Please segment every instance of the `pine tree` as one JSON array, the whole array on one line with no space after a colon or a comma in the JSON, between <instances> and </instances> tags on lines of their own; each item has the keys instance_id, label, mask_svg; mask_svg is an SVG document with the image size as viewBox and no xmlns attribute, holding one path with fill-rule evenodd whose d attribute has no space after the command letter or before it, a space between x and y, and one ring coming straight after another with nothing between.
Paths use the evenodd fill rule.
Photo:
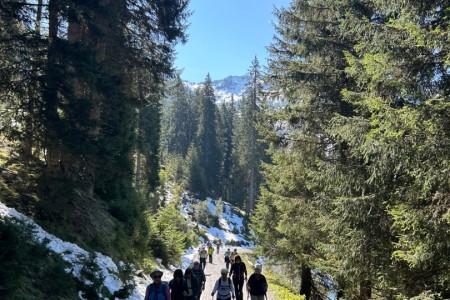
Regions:
<instances>
[{"instance_id":1,"label":"pine tree","mask_svg":"<svg viewBox=\"0 0 450 300\"><path fill-rule=\"evenodd\" d=\"M261 174L260 166L265 157L265 146L257 129L259 122L258 117L264 98L262 83L262 76L258 59L255 56L248 73L249 82L246 87L241 105L241 126L244 126L241 130L243 134L240 138L241 149L240 154L244 169L248 170L247 176L248 192L248 197L246 203L247 215L254 209L261 179Z\"/></svg>"},{"instance_id":2,"label":"pine tree","mask_svg":"<svg viewBox=\"0 0 450 300\"><path fill-rule=\"evenodd\" d=\"M392 3L374 1L370 18L353 12L343 23L343 32L357 40L354 52L348 52L346 57L349 64L347 72L358 84L343 91L345 100L358 107L358 116L351 118L336 118L335 129L339 137L352 145L350 152L353 157L357 157L363 162L362 166L367 174L365 197L374 199L372 206L380 213L387 213L391 217L383 222L391 230L391 235L385 237L390 253L386 256L392 258L388 267L378 261L372 263L378 274L371 277L372 284L387 293L408 298L430 294L448 297L449 289L440 284L448 280L448 266L441 254L449 252L447 224L441 196L449 191L448 180L440 175L448 172L448 120L449 113L446 96L448 86L447 61L442 54L445 49L436 45L447 45L441 31L448 27L445 15L449 5L440 1L428 1ZM432 275L422 276L429 271Z\"/></svg>"},{"instance_id":3,"label":"pine tree","mask_svg":"<svg viewBox=\"0 0 450 300\"><path fill-rule=\"evenodd\" d=\"M171 154L178 154L184 158L188 151L190 145L193 141L195 133L195 127L193 113L191 110L190 101L191 103L190 92L184 85L180 77L177 77L173 87L170 88L168 100L170 101L169 107L167 109L165 115L165 129L164 133L165 151Z\"/></svg>"},{"instance_id":4,"label":"pine tree","mask_svg":"<svg viewBox=\"0 0 450 300\"><path fill-rule=\"evenodd\" d=\"M273 163L265 165L264 175L265 183L253 221L253 228L261 240L263 249L267 250L279 260L288 262L298 269L299 275L310 269L317 268L335 275L332 265L322 260L328 249L334 247L332 234L325 226L333 226L329 219L329 215L333 210L334 191L327 183L323 179L323 172L335 162L346 158L345 151L346 145L337 143L328 131L333 115L348 115L352 114L352 108L342 99L341 89L351 83L344 73L346 63L343 51L350 51L353 44L343 38L339 31L339 25L343 17L343 12L351 8L332 1L299 1L293 1L289 8L276 11L279 22L277 29L278 35L269 49L272 56L269 62L269 74L271 89L285 99L286 107L272 112L272 122L267 132L272 129L276 122L287 135L281 132L270 133L266 138L273 143L270 150ZM309 299L313 282L302 282L302 290ZM346 278L335 276L336 284L344 285ZM276 219L278 226L269 225ZM364 258L368 253L356 253Z\"/></svg>"},{"instance_id":5,"label":"pine tree","mask_svg":"<svg viewBox=\"0 0 450 300\"><path fill-rule=\"evenodd\" d=\"M447 297L448 265L443 259L448 250L448 225L443 195L448 194L448 180L440 175L448 173L448 120L446 58L446 40L442 33L447 29L446 17L447 5L439 1L400 2L370 1L294 1L290 8L276 12L279 18L278 36L271 48L270 73L272 88L286 98L286 109L272 112L268 117L284 132L267 132L266 138L271 141L272 164L265 165L264 175L266 181L252 222L258 244L271 257L294 264L306 275L311 268L329 275L347 299L361 299L378 298ZM302 276L302 293L309 297L321 290L314 289L306 276Z\"/></svg>"},{"instance_id":6,"label":"pine tree","mask_svg":"<svg viewBox=\"0 0 450 300\"><path fill-rule=\"evenodd\" d=\"M233 153L233 143L234 121L236 112L233 95L230 102L224 102L221 107L220 111L222 123L219 127L219 130L221 127L221 136L222 162L223 160L222 167L220 177L220 185L222 189L220 192L222 198L227 201L231 200L232 179L233 161L232 155Z\"/></svg>"},{"instance_id":7,"label":"pine tree","mask_svg":"<svg viewBox=\"0 0 450 300\"><path fill-rule=\"evenodd\" d=\"M148 177L150 189L157 185L158 161L159 100L162 94L164 80L172 74L172 62L175 43L186 41L184 35L187 1L172 0L160 2L148 1L81 1L39 0L32 3L12 1L1 3L0 32L1 79L6 79L0 86L0 94L9 96L10 104L6 119L0 118L7 126L2 130L13 145L20 145L22 153L32 157L27 159L42 167L42 172L35 177L40 178L39 187L43 214L36 216L51 219L63 219L73 224L74 236L83 231L85 242L90 243L106 230L118 235L100 239L106 244L119 239L120 226L124 225L132 238L123 239L132 244L139 235L132 231L146 230L138 223L142 220L143 203L133 190L134 154L138 147L137 127L139 116L136 112L146 106L143 102L151 98L155 135L151 136L153 148L147 148L147 162L150 166ZM148 85L154 90L148 98L143 89L136 88L143 70L150 73ZM83 213L87 221L93 213L104 211L109 214L108 219L98 218L91 223L79 221L79 214ZM69 211L55 211L66 204L74 207ZM83 199L97 199L102 205L90 202ZM12 71L9 77L4 71ZM59 217L52 218L53 213ZM102 247L96 244L92 247Z\"/></svg>"},{"instance_id":8,"label":"pine tree","mask_svg":"<svg viewBox=\"0 0 450 300\"><path fill-rule=\"evenodd\" d=\"M203 195L207 193L216 197L220 191L219 186L219 180L221 165L220 159L221 157L221 152L218 144L218 140L216 124L216 110L215 97L211 79L208 73L199 94L200 95L198 122L198 126L196 138L196 144L198 148L198 152L201 159L199 167L200 171L205 178L205 190L197 191Z\"/></svg>"}]
</instances>

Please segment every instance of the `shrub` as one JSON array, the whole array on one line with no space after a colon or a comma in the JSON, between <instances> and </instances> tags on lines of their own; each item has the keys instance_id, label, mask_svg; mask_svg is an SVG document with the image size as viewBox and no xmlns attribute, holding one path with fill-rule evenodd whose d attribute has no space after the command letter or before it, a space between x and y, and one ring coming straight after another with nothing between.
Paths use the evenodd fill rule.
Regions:
<instances>
[{"instance_id":1,"label":"shrub","mask_svg":"<svg viewBox=\"0 0 450 300\"><path fill-rule=\"evenodd\" d=\"M147 218L150 228L150 235L149 248L151 249L153 256L162 259L163 264L173 263L173 264L178 262L185 248L186 241L185 240L188 225L174 203L170 203L169 205L160 208L156 214L149 213Z\"/></svg>"},{"instance_id":2,"label":"shrub","mask_svg":"<svg viewBox=\"0 0 450 300\"><path fill-rule=\"evenodd\" d=\"M208 202L206 201L202 201L198 203L193 205L193 210L194 212L193 217L196 222L200 224L202 224L208 227L220 227L220 224L218 216L211 213L208 206Z\"/></svg>"}]
</instances>

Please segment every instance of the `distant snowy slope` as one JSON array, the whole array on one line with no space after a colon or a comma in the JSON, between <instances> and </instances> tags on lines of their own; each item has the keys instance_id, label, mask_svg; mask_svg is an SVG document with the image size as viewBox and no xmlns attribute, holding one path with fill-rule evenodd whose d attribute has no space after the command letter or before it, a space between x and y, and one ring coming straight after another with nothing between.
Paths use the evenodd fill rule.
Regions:
<instances>
[{"instance_id":1,"label":"distant snowy slope","mask_svg":"<svg viewBox=\"0 0 450 300\"><path fill-rule=\"evenodd\" d=\"M197 204L203 201L207 201L207 208L211 216L216 216L218 219L218 226L213 226L209 227L203 224L198 224L192 221L192 225L196 226L198 225L205 233L207 240L201 239L202 242L213 241L217 238L220 238L225 245L244 245L252 247L253 243L247 240L243 233L244 230L243 223L245 213L230 205L229 203L221 201L222 209L221 213L217 214L216 207L218 201L209 197L205 200L194 199L187 195L183 195L183 203L181 209L182 214L188 219L193 216L194 212L193 204Z\"/></svg>"},{"instance_id":2,"label":"distant snowy slope","mask_svg":"<svg viewBox=\"0 0 450 300\"><path fill-rule=\"evenodd\" d=\"M218 103L227 102L231 101L232 95L237 103L241 100L243 92L248 81L247 76L229 76L224 79L211 81L215 92L216 100ZM196 89L202 84L200 83L184 82L192 91Z\"/></svg>"},{"instance_id":3,"label":"distant snowy slope","mask_svg":"<svg viewBox=\"0 0 450 300\"><path fill-rule=\"evenodd\" d=\"M216 101L217 103L230 102L232 97L237 105L238 107L244 92L249 79L246 75L242 76L229 76L221 80L217 80L211 81L215 92ZM271 93L267 93L269 94L268 104L275 108L282 107L285 105L283 100L278 98ZM185 85L192 91L193 91L200 87L203 83L194 83L185 81ZM269 88L268 85L263 83L264 89L266 92Z\"/></svg>"}]
</instances>

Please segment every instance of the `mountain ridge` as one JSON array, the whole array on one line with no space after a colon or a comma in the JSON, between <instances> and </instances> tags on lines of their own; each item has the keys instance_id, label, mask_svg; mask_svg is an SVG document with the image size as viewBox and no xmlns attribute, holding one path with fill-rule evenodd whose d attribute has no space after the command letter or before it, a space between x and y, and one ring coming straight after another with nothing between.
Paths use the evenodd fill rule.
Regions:
<instances>
[{"instance_id":1,"label":"mountain ridge","mask_svg":"<svg viewBox=\"0 0 450 300\"><path fill-rule=\"evenodd\" d=\"M233 96L234 101L238 102L242 99L242 95L248 82L248 76L244 75L231 75L221 79L212 81L212 85L214 89L216 99L216 103L230 102ZM187 87L192 91L193 91L203 84L201 83L196 83L189 81L183 81Z\"/></svg>"}]
</instances>

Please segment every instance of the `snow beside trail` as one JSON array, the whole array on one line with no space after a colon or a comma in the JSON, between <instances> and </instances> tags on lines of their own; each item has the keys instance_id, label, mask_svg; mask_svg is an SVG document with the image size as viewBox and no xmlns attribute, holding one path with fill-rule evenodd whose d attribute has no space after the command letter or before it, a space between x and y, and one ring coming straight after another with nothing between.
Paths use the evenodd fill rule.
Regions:
<instances>
[{"instance_id":1,"label":"snow beside trail","mask_svg":"<svg viewBox=\"0 0 450 300\"><path fill-rule=\"evenodd\" d=\"M33 232L36 242L44 243L48 249L60 255L63 259L71 265L71 268L66 269L66 272L71 273L73 276L81 279L81 271L84 265L85 261L89 259L91 254L77 245L72 243L66 242L45 231L30 218L18 212L13 208L9 208L0 202L0 220L7 218L14 220L20 221L33 227ZM104 285L109 291L112 294L131 282L122 282L118 277L118 268L111 258L95 251L95 263L101 268L97 277L104 276ZM127 299L132 300L140 300L144 299L146 286L150 283L150 280L136 276L132 280L135 285L134 293ZM172 277L173 271L161 267L160 270L164 271L163 278L164 281L169 281ZM78 298L83 299L81 291ZM126 265L122 262L120 262L121 267ZM88 285L91 283L85 280L85 284ZM131 266L134 271L138 271L132 266Z\"/></svg>"},{"instance_id":2,"label":"snow beside trail","mask_svg":"<svg viewBox=\"0 0 450 300\"><path fill-rule=\"evenodd\" d=\"M142 300L145 295L146 286L152 281L148 278L135 276L128 282L122 282L118 277L120 267L126 267L125 263L119 261L119 267L116 264L111 258L98 252L90 253L75 244L64 241L47 232L38 225L30 218L7 206L0 202L0 222L6 218L22 222L32 227L34 237L37 242L45 244L48 249L60 255L64 261L68 262L71 267L66 269L66 273L70 273L75 277L85 281L86 286L92 283L82 278L81 272L87 260L91 260L93 253L95 256L94 262L99 266L100 270L97 275L98 278L103 277L104 279L103 285L108 289L111 294L121 289L128 284L134 284L135 288L128 300ZM213 242L217 237L221 239L225 245L231 242L241 242L250 248L253 247L253 243L248 241L241 233L243 226L243 217L244 213L235 209L228 203L222 201L223 211L219 216L220 228L215 227L209 228L200 224L197 225L204 230L208 239ZM190 248L186 252L182 257L181 266L184 270L197 258L198 248ZM189 201L181 206L181 213L187 218L193 212L192 207L189 202L198 203L198 199L192 200L185 195ZM172 278L175 267L171 266L170 269L165 268L160 264L159 269L164 272L162 280L169 282ZM216 214L216 201L207 197L208 204L208 208L211 214ZM135 274L140 273L133 265L129 265ZM84 299L81 290L78 294L80 299ZM169 201L174 196L168 193L167 197ZM191 226L197 226L196 222L192 222ZM109 298L103 297L105 300ZM208 241L201 241L205 243Z\"/></svg>"},{"instance_id":3,"label":"snow beside trail","mask_svg":"<svg viewBox=\"0 0 450 300\"><path fill-rule=\"evenodd\" d=\"M253 243L247 240L242 233L244 228L243 223L243 216L246 214L242 211L240 211L233 207L228 202L221 201L222 205L222 213L218 214L220 228L214 227L207 227L202 224L198 224L199 227L204 230L209 241L213 241L218 238L222 239L223 245L231 244L229 242L239 242L249 247L253 247ZM206 200L192 199L189 195L185 194L180 198L184 201L181 210L182 215L187 219L193 214L193 209L191 203L197 204L201 201L207 201L210 214L217 215L216 210L217 200L208 197ZM197 222L192 222L192 226L197 226ZM205 243L208 241L201 241Z\"/></svg>"}]
</instances>

